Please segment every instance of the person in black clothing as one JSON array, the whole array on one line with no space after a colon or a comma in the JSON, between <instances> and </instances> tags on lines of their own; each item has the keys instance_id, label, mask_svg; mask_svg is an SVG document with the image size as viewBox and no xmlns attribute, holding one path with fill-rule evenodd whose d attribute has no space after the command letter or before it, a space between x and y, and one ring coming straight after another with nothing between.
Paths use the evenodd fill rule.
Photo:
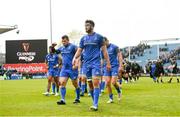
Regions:
<instances>
[{"instance_id":1,"label":"person in black clothing","mask_svg":"<svg viewBox=\"0 0 180 117\"><path fill-rule=\"evenodd\" d=\"M132 72L132 76L134 80L135 81L139 79L140 68L139 64L134 61L131 66L131 72L132 70L131 74Z\"/></svg>"},{"instance_id":2,"label":"person in black clothing","mask_svg":"<svg viewBox=\"0 0 180 117\"><path fill-rule=\"evenodd\" d=\"M178 71L176 59L173 59L171 62L171 67L172 71L170 81L169 79L168 83L172 83L171 82L173 78L173 76L176 76L177 75L177 71ZM177 79L177 83L179 83L180 82L178 76Z\"/></svg>"},{"instance_id":3,"label":"person in black clothing","mask_svg":"<svg viewBox=\"0 0 180 117\"><path fill-rule=\"evenodd\" d=\"M164 75L164 71L163 64L161 60L158 60L156 64L156 72L157 78L157 82L158 84L160 79L161 83L163 83L162 76Z\"/></svg>"},{"instance_id":4,"label":"person in black clothing","mask_svg":"<svg viewBox=\"0 0 180 117\"><path fill-rule=\"evenodd\" d=\"M128 83L128 77L131 81L132 78L130 73L131 71L131 63L129 61L125 61L124 68L125 66L125 83Z\"/></svg>"}]
</instances>

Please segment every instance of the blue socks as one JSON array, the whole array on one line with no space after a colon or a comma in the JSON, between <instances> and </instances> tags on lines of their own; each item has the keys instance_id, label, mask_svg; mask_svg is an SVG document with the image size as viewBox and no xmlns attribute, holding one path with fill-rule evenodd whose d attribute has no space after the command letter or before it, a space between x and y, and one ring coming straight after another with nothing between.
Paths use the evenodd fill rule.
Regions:
<instances>
[{"instance_id":1,"label":"blue socks","mask_svg":"<svg viewBox=\"0 0 180 117\"><path fill-rule=\"evenodd\" d=\"M154 75L153 79L155 83L156 81L156 77Z\"/></svg>"},{"instance_id":2,"label":"blue socks","mask_svg":"<svg viewBox=\"0 0 180 117\"><path fill-rule=\"evenodd\" d=\"M105 87L105 81L101 81L100 88L101 91L104 91Z\"/></svg>"},{"instance_id":3,"label":"blue socks","mask_svg":"<svg viewBox=\"0 0 180 117\"><path fill-rule=\"evenodd\" d=\"M84 94L86 86L86 85L82 83L81 85L81 89L83 95Z\"/></svg>"},{"instance_id":4,"label":"blue socks","mask_svg":"<svg viewBox=\"0 0 180 117\"><path fill-rule=\"evenodd\" d=\"M100 90L99 88L94 88L94 98L93 105L96 107L98 107L98 103Z\"/></svg>"},{"instance_id":5,"label":"blue socks","mask_svg":"<svg viewBox=\"0 0 180 117\"><path fill-rule=\"evenodd\" d=\"M55 89L56 85L55 83L52 83L52 92L55 93Z\"/></svg>"},{"instance_id":6,"label":"blue socks","mask_svg":"<svg viewBox=\"0 0 180 117\"><path fill-rule=\"evenodd\" d=\"M78 84L78 86L81 87L81 81L79 79Z\"/></svg>"},{"instance_id":7,"label":"blue socks","mask_svg":"<svg viewBox=\"0 0 180 117\"><path fill-rule=\"evenodd\" d=\"M109 94L109 97L112 101L113 99L113 94Z\"/></svg>"},{"instance_id":8,"label":"blue socks","mask_svg":"<svg viewBox=\"0 0 180 117\"><path fill-rule=\"evenodd\" d=\"M91 90L90 88L89 93L90 93L93 100L94 100L94 90Z\"/></svg>"},{"instance_id":9,"label":"blue socks","mask_svg":"<svg viewBox=\"0 0 180 117\"><path fill-rule=\"evenodd\" d=\"M119 81L119 84L122 84L122 79L117 80Z\"/></svg>"},{"instance_id":10,"label":"blue socks","mask_svg":"<svg viewBox=\"0 0 180 117\"><path fill-rule=\"evenodd\" d=\"M80 97L80 88L78 88L80 87L76 88L76 99L78 99L79 101Z\"/></svg>"},{"instance_id":11,"label":"blue socks","mask_svg":"<svg viewBox=\"0 0 180 117\"><path fill-rule=\"evenodd\" d=\"M66 89L65 87L61 87L60 89L61 95L61 99L65 101Z\"/></svg>"}]
</instances>

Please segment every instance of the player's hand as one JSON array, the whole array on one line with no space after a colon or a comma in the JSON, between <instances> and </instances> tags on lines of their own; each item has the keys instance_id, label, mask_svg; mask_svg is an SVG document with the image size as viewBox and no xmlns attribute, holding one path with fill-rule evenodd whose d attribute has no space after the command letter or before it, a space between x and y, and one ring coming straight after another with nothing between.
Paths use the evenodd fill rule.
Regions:
<instances>
[{"instance_id":1,"label":"player's hand","mask_svg":"<svg viewBox=\"0 0 180 117\"><path fill-rule=\"evenodd\" d=\"M78 67L74 65L72 67L73 70L78 69Z\"/></svg>"},{"instance_id":2,"label":"player's hand","mask_svg":"<svg viewBox=\"0 0 180 117\"><path fill-rule=\"evenodd\" d=\"M107 70L110 71L111 69L111 64L108 62L106 66Z\"/></svg>"},{"instance_id":3,"label":"player's hand","mask_svg":"<svg viewBox=\"0 0 180 117\"><path fill-rule=\"evenodd\" d=\"M53 68L58 68L59 67L58 63L57 65L53 66Z\"/></svg>"},{"instance_id":4,"label":"player's hand","mask_svg":"<svg viewBox=\"0 0 180 117\"><path fill-rule=\"evenodd\" d=\"M120 71L124 71L124 68L121 66L120 65L118 69L120 73Z\"/></svg>"},{"instance_id":5,"label":"player's hand","mask_svg":"<svg viewBox=\"0 0 180 117\"><path fill-rule=\"evenodd\" d=\"M53 45L52 46L54 47L58 44L55 42L51 44Z\"/></svg>"},{"instance_id":6,"label":"player's hand","mask_svg":"<svg viewBox=\"0 0 180 117\"><path fill-rule=\"evenodd\" d=\"M76 64L76 60L77 59L73 58L72 63L73 66L77 65Z\"/></svg>"}]
</instances>

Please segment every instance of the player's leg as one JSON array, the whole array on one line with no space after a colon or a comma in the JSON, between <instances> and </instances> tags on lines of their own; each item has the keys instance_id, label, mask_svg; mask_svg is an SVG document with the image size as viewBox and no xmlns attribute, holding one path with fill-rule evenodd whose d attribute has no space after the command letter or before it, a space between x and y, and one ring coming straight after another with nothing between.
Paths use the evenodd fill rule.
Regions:
<instances>
[{"instance_id":1,"label":"player's leg","mask_svg":"<svg viewBox=\"0 0 180 117\"><path fill-rule=\"evenodd\" d=\"M128 83L129 73L125 73L125 83Z\"/></svg>"},{"instance_id":2,"label":"player's leg","mask_svg":"<svg viewBox=\"0 0 180 117\"><path fill-rule=\"evenodd\" d=\"M103 76L100 83L100 89L101 93L104 93L104 91L106 83L105 82L106 80Z\"/></svg>"},{"instance_id":3,"label":"player's leg","mask_svg":"<svg viewBox=\"0 0 180 117\"><path fill-rule=\"evenodd\" d=\"M135 72L132 72L132 81L136 81L136 76Z\"/></svg>"},{"instance_id":4,"label":"player's leg","mask_svg":"<svg viewBox=\"0 0 180 117\"><path fill-rule=\"evenodd\" d=\"M178 77L177 78L177 83L180 83L180 81Z\"/></svg>"},{"instance_id":5,"label":"player's leg","mask_svg":"<svg viewBox=\"0 0 180 117\"><path fill-rule=\"evenodd\" d=\"M47 96L51 95L50 94L50 91L52 79L52 75L50 73L48 76L48 80L47 91L44 93L43 94Z\"/></svg>"},{"instance_id":6,"label":"player's leg","mask_svg":"<svg viewBox=\"0 0 180 117\"><path fill-rule=\"evenodd\" d=\"M109 101L108 99L107 103L112 103L113 101L113 95L111 85L111 76L103 76L104 80L105 78L106 80L107 91L109 95Z\"/></svg>"},{"instance_id":7,"label":"player's leg","mask_svg":"<svg viewBox=\"0 0 180 117\"><path fill-rule=\"evenodd\" d=\"M61 97L60 101L57 102L58 105L62 105L66 104L65 101L66 90L66 86L68 79L69 75L68 77L68 74L66 70L61 70L60 75L60 85L61 83L60 90Z\"/></svg>"},{"instance_id":8,"label":"player's leg","mask_svg":"<svg viewBox=\"0 0 180 117\"><path fill-rule=\"evenodd\" d=\"M140 73L137 73L137 80L139 80Z\"/></svg>"},{"instance_id":9,"label":"player's leg","mask_svg":"<svg viewBox=\"0 0 180 117\"><path fill-rule=\"evenodd\" d=\"M78 85L81 89L81 80L82 74L80 72L78 75Z\"/></svg>"},{"instance_id":10,"label":"player's leg","mask_svg":"<svg viewBox=\"0 0 180 117\"><path fill-rule=\"evenodd\" d=\"M56 85L54 77L52 77L52 90L51 95L54 95L55 93Z\"/></svg>"},{"instance_id":11,"label":"player's leg","mask_svg":"<svg viewBox=\"0 0 180 117\"><path fill-rule=\"evenodd\" d=\"M115 88L118 94L118 99L120 102L121 98L121 92L122 94L121 88L118 82L117 83L118 79L118 66L113 68L112 67L112 72L111 75L112 75L111 79L112 77L111 82L112 84Z\"/></svg>"},{"instance_id":12,"label":"player's leg","mask_svg":"<svg viewBox=\"0 0 180 117\"><path fill-rule=\"evenodd\" d=\"M159 83L160 77L161 76L157 76L157 81L156 79L157 83Z\"/></svg>"},{"instance_id":13,"label":"player's leg","mask_svg":"<svg viewBox=\"0 0 180 117\"><path fill-rule=\"evenodd\" d=\"M87 83L88 81L89 91L88 96L89 96L93 97L91 98L94 99L94 93L93 95L94 89L92 81L92 75L91 70L88 66L87 68L87 65L83 65L82 70L82 75L86 77Z\"/></svg>"},{"instance_id":14,"label":"player's leg","mask_svg":"<svg viewBox=\"0 0 180 117\"><path fill-rule=\"evenodd\" d=\"M56 84L56 92L55 96L58 96L59 94L59 89L60 85L59 78L59 70L58 68L55 72L54 76L54 80Z\"/></svg>"},{"instance_id":15,"label":"player's leg","mask_svg":"<svg viewBox=\"0 0 180 117\"><path fill-rule=\"evenodd\" d=\"M160 79L161 83L165 83L163 81L163 73L160 74Z\"/></svg>"},{"instance_id":16,"label":"player's leg","mask_svg":"<svg viewBox=\"0 0 180 117\"><path fill-rule=\"evenodd\" d=\"M176 74L177 82L178 84L180 82L178 76L177 72Z\"/></svg>"},{"instance_id":17,"label":"player's leg","mask_svg":"<svg viewBox=\"0 0 180 117\"><path fill-rule=\"evenodd\" d=\"M66 86L68 79L67 77L60 77L60 85L61 83L60 89L61 97L60 101L57 102L58 105L62 105L67 104L65 102L66 90Z\"/></svg>"},{"instance_id":18,"label":"player's leg","mask_svg":"<svg viewBox=\"0 0 180 117\"><path fill-rule=\"evenodd\" d=\"M107 90L109 97L109 101L108 99L107 103L112 103L113 101L113 95L111 85L111 71L107 71L107 70L105 67L103 70L103 77L102 78L106 80L106 84Z\"/></svg>"},{"instance_id":19,"label":"player's leg","mask_svg":"<svg viewBox=\"0 0 180 117\"><path fill-rule=\"evenodd\" d=\"M81 96L84 96L86 85L86 77L83 75L81 75Z\"/></svg>"},{"instance_id":20,"label":"player's leg","mask_svg":"<svg viewBox=\"0 0 180 117\"><path fill-rule=\"evenodd\" d=\"M173 78L173 73L171 73L170 78L168 82L168 83L172 83L171 82Z\"/></svg>"},{"instance_id":21,"label":"player's leg","mask_svg":"<svg viewBox=\"0 0 180 117\"><path fill-rule=\"evenodd\" d=\"M124 72L123 70L120 70L118 74L118 81L120 85L122 84L122 80Z\"/></svg>"},{"instance_id":22,"label":"player's leg","mask_svg":"<svg viewBox=\"0 0 180 117\"><path fill-rule=\"evenodd\" d=\"M98 105L100 90L100 86L99 85L101 76L101 72L100 67L94 67L92 70L92 79L94 91L93 94L94 92L93 97L94 97L93 100L94 98L93 102L93 106L90 107L91 110L96 111L98 110Z\"/></svg>"},{"instance_id":23,"label":"player's leg","mask_svg":"<svg viewBox=\"0 0 180 117\"><path fill-rule=\"evenodd\" d=\"M87 82L87 78L85 78L85 93L89 92L88 91Z\"/></svg>"},{"instance_id":24,"label":"player's leg","mask_svg":"<svg viewBox=\"0 0 180 117\"><path fill-rule=\"evenodd\" d=\"M58 96L59 94L59 85L60 85L59 81L59 77L57 75L54 79L54 80L56 84L56 92L55 96Z\"/></svg>"},{"instance_id":25,"label":"player's leg","mask_svg":"<svg viewBox=\"0 0 180 117\"><path fill-rule=\"evenodd\" d=\"M78 71L76 70L70 70L68 73L70 78L71 78L72 83L75 88L76 96L75 101L72 103L80 103L80 88L78 84L78 77L77 79L78 75Z\"/></svg>"},{"instance_id":26,"label":"player's leg","mask_svg":"<svg viewBox=\"0 0 180 117\"><path fill-rule=\"evenodd\" d=\"M92 81L92 78L87 78L88 85L89 87L89 91L88 96L91 96L94 101L94 97L93 93L94 89Z\"/></svg>"},{"instance_id":27,"label":"player's leg","mask_svg":"<svg viewBox=\"0 0 180 117\"><path fill-rule=\"evenodd\" d=\"M120 102L122 95L122 90L120 84L116 81L118 81L118 77L116 76L112 76L112 81L111 81L113 86L114 86L118 94L118 99Z\"/></svg>"}]
</instances>

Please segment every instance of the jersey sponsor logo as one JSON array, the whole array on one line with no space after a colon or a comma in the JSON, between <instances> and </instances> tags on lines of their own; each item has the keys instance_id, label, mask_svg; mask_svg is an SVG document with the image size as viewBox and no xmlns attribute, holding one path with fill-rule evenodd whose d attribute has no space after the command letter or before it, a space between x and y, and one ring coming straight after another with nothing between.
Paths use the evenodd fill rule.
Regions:
<instances>
[{"instance_id":1,"label":"jersey sponsor logo","mask_svg":"<svg viewBox=\"0 0 180 117\"><path fill-rule=\"evenodd\" d=\"M63 51L60 53L65 54L72 53L69 51Z\"/></svg>"},{"instance_id":2,"label":"jersey sponsor logo","mask_svg":"<svg viewBox=\"0 0 180 117\"><path fill-rule=\"evenodd\" d=\"M84 45L97 45L97 43L89 42L85 42Z\"/></svg>"}]
</instances>

